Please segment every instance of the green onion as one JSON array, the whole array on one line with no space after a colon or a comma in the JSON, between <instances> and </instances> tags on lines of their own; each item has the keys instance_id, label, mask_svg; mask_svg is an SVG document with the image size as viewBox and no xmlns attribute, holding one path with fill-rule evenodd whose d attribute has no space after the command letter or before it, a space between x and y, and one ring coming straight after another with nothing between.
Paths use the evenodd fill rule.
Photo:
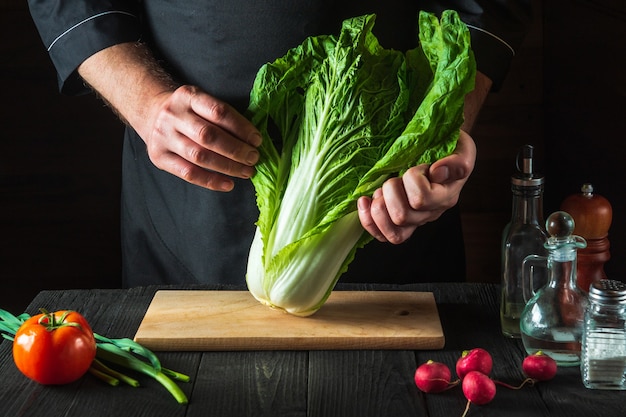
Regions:
<instances>
[{"instance_id":1,"label":"green onion","mask_svg":"<svg viewBox=\"0 0 626 417\"><path fill-rule=\"evenodd\" d=\"M119 365L132 370L138 371L155 379L169 391L180 404L187 404L188 400L183 391L166 375L162 371L157 369L149 364L138 359L130 353L120 348L113 344L107 343L102 343L97 345L97 352L96 357L107 362Z\"/></svg>"},{"instance_id":2,"label":"green onion","mask_svg":"<svg viewBox=\"0 0 626 417\"><path fill-rule=\"evenodd\" d=\"M103 373L115 380L121 381L133 387L139 387L140 385L138 381L107 366L103 363L97 358L95 358L90 369L98 372Z\"/></svg>"},{"instance_id":3,"label":"green onion","mask_svg":"<svg viewBox=\"0 0 626 417\"><path fill-rule=\"evenodd\" d=\"M161 371L170 378L184 382L188 382L190 381L190 377L186 375L166 368L162 368Z\"/></svg>"},{"instance_id":4,"label":"green onion","mask_svg":"<svg viewBox=\"0 0 626 417\"><path fill-rule=\"evenodd\" d=\"M120 380L114 377L108 373L102 371L98 369L94 366L92 365L88 370L88 372L97 378L106 383L112 386L118 386L120 382Z\"/></svg>"},{"instance_id":5,"label":"green onion","mask_svg":"<svg viewBox=\"0 0 626 417\"><path fill-rule=\"evenodd\" d=\"M133 387L139 387L138 381L105 365L103 361L145 374L153 378L166 388L179 404L187 404L188 400L185 394L172 379L184 382L190 381L189 376L162 367L158 357L150 350L128 338L113 339L93 333L97 346L96 356L89 371L95 377L112 386L117 386L121 381ZM0 308L0 332L5 339L12 340L19 328L30 316L26 313L16 316Z\"/></svg>"},{"instance_id":6,"label":"green onion","mask_svg":"<svg viewBox=\"0 0 626 417\"><path fill-rule=\"evenodd\" d=\"M161 369L161 365L159 360L155 354L151 351L143 346L132 340L127 338L115 339L111 339L94 333L94 336L98 344L106 343L111 344L125 351L131 352L143 357L149 361L152 365L155 370L160 371Z\"/></svg>"}]
</instances>

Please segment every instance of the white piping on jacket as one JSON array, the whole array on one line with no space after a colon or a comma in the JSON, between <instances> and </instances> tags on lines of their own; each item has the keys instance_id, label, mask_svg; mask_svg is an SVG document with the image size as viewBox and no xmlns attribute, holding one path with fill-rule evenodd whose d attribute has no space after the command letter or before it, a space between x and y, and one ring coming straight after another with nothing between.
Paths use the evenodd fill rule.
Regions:
<instances>
[{"instance_id":1,"label":"white piping on jacket","mask_svg":"<svg viewBox=\"0 0 626 417\"><path fill-rule=\"evenodd\" d=\"M511 52L514 57L515 55L515 49L504 40L498 36L484 29L468 24L466 24L467 27L484 33L492 37L500 42L508 48Z\"/></svg>"},{"instance_id":2,"label":"white piping on jacket","mask_svg":"<svg viewBox=\"0 0 626 417\"><path fill-rule=\"evenodd\" d=\"M57 37L53 41L47 49L48 53L50 51L56 42L73 30L79 26L89 21L102 16L110 14L121 14L136 17L132 14L124 11L106 11L92 16L85 19L69 28ZM492 37L500 42L508 48L511 52L514 57L515 55L515 50L504 40L498 36L486 30L476 26L468 24L465 25L468 27L477 30L486 34Z\"/></svg>"},{"instance_id":3,"label":"white piping on jacket","mask_svg":"<svg viewBox=\"0 0 626 417\"><path fill-rule=\"evenodd\" d=\"M90 17L89 17L74 25L69 28L62 33L56 38L55 38L47 49L48 53L50 51L57 41L79 26L91 20L110 14L120 14L136 17L132 14L124 11L107 11L105 12L99 13Z\"/></svg>"}]
</instances>

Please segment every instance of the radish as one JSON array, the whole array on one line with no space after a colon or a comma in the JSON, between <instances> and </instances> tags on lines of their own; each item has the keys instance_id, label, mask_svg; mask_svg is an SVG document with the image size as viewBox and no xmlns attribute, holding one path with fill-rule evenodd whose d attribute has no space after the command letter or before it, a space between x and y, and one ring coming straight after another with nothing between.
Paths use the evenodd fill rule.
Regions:
<instances>
[{"instance_id":1,"label":"radish","mask_svg":"<svg viewBox=\"0 0 626 417\"><path fill-rule=\"evenodd\" d=\"M456 363L456 371L459 379L450 383L451 373L447 365L430 360L418 367L415 373L415 383L420 390L427 393L437 393L455 386L461 383L463 393L467 399L467 404L461 417L466 416L472 403L478 405L483 405L492 401L496 393L496 386L500 385L510 389L520 389L527 384L532 385L539 381L546 381L553 378L557 371L557 365L554 359L540 351L528 356L523 360L522 369L527 378L518 386L513 386L498 380L494 380L489 377L493 367L493 361L491 355L485 350L481 348L476 348L464 351Z\"/></svg>"},{"instance_id":2,"label":"radish","mask_svg":"<svg viewBox=\"0 0 626 417\"><path fill-rule=\"evenodd\" d=\"M481 348L473 348L475 349L463 351L462 356L457 360L456 367L456 372L461 381L470 371L478 371L486 375L491 373L493 362L491 355L485 350Z\"/></svg>"},{"instance_id":3,"label":"radish","mask_svg":"<svg viewBox=\"0 0 626 417\"><path fill-rule=\"evenodd\" d=\"M478 371L469 371L464 377L462 381L462 389L464 394L468 401L462 417L465 417L469 409L471 403L478 405L483 405L492 401L496 393L496 386L493 380L486 375Z\"/></svg>"},{"instance_id":4,"label":"radish","mask_svg":"<svg viewBox=\"0 0 626 417\"><path fill-rule=\"evenodd\" d=\"M436 393L441 392L457 384L450 382L451 376L451 372L447 365L430 360L417 368L414 378L417 386L421 391L428 393Z\"/></svg>"},{"instance_id":5,"label":"radish","mask_svg":"<svg viewBox=\"0 0 626 417\"><path fill-rule=\"evenodd\" d=\"M462 389L465 396L472 403L479 405L483 405L492 401L496 393L496 386L492 379L486 375L478 371L470 371L465 376L462 382Z\"/></svg>"},{"instance_id":6,"label":"radish","mask_svg":"<svg viewBox=\"0 0 626 417\"><path fill-rule=\"evenodd\" d=\"M524 373L530 378L536 381L546 381L551 379L556 375L557 369L557 365L554 359L540 351L528 356L523 360L522 367Z\"/></svg>"},{"instance_id":7,"label":"radish","mask_svg":"<svg viewBox=\"0 0 626 417\"><path fill-rule=\"evenodd\" d=\"M527 378L522 381L520 385L515 386L499 381L493 381L497 384L510 389L520 389L527 384L533 385L537 382L550 380L556 375L557 369L557 365L554 359L540 351L538 351L533 354L526 356L522 363L522 369Z\"/></svg>"}]
</instances>

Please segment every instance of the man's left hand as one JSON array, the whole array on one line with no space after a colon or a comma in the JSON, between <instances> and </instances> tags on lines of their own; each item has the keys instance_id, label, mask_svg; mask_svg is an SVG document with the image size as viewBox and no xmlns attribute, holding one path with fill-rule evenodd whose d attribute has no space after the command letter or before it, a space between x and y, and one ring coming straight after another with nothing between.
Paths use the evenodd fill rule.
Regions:
<instances>
[{"instance_id":1,"label":"man's left hand","mask_svg":"<svg viewBox=\"0 0 626 417\"><path fill-rule=\"evenodd\" d=\"M407 240L419 226L437 219L447 210L457 204L462 189L473 170L476 158L476 146L470 135L461 129L455 152L439 160L429 166L425 164L412 167L401 176L389 179L370 197L361 197L358 201L358 211L360 220L366 231L379 241L398 244Z\"/></svg>"}]
</instances>

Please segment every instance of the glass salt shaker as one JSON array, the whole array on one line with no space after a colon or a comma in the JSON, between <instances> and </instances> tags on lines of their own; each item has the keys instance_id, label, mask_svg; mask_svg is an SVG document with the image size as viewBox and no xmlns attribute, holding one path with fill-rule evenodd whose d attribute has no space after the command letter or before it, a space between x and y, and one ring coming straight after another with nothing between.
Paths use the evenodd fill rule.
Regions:
<instances>
[{"instance_id":1,"label":"glass salt shaker","mask_svg":"<svg viewBox=\"0 0 626 417\"><path fill-rule=\"evenodd\" d=\"M581 374L585 387L593 389L626 390L626 284L619 281L605 279L591 283L589 294L589 304L585 312L582 346Z\"/></svg>"}]
</instances>

